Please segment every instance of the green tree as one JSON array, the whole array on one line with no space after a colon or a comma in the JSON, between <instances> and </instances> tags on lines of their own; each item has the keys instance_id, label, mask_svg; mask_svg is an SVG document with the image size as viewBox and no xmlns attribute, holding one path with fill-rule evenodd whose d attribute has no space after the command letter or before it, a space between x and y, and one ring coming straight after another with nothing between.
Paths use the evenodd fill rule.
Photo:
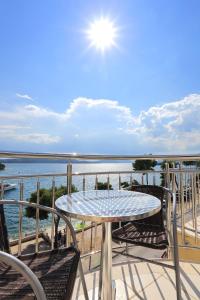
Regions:
<instances>
[{"instance_id":1,"label":"green tree","mask_svg":"<svg viewBox=\"0 0 200 300\"><path fill-rule=\"evenodd\" d=\"M106 182L98 182L97 185L98 186L94 188L97 190L107 190L108 188L108 183ZM109 190L113 190L112 186L113 185L109 184Z\"/></svg>"},{"instance_id":2,"label":"green tree","mask_svg":"<svg viewBox=\"0 0 200 300\"><path fill-rule=\"evenodd\" d=\"M183 161L183 163L185 166L189 166L196 165L197 162L195 161Z\"/></svg>"},{"instance_id":3,"label":"green tree","mask_svg":"<svg viewBox=\"0 0 200 300\"><path fill-rule=\"evenodd\" d=\"M157 165L157 161L155 160L134 160L136 161L132 163L133 169L137 171L142 171L153 170L156 165ZM146 181L148 185L148 173L146 173ZM143 176L145 173L146 172L143 172Z\"/></svg>"},{"instance_id":4,"label":"green tree","mask_svg":"<svg viewBox=\"0 0 200 300\"><path fill-rule=\"evenodd\" d=\"M175 168L176 167L178 163L176 162L163 160L160 165L162 171L164 171L166 167L166 163L170 164L169 165L169 168L173 168L173 164ZM161 173L160 177L161 181L161 185L160 183L161 186L165 186L165 173ZM170 183L172 179L172 176L170 173ZM176 176L175 179L176 181Z\"/></svg>"},{"instance_id":5,"label":"green tree","mask_svg":"<svg viewBox=\"0 0 200 300\"><path fill-rule=\"evenodd\" d=\"M52 198L53 192L52 188L48 189L44 189L44 188L39 190L39 204L42 205L50 207L52 207ZM61 186L59 187L55 187L55 200L63 195L67 194L67 189L65 186ZM26 207L25 210L25 216L29 218L36 218L36 209L32 207ZM37 203L37 191L36 191L32 193L29 199L26 199L31 203ZM43 220L48 218L48 212L41 210L39 210L39 216L40 220ZM78 191L76 187L73 184L72 186L72 192L76 192Z\"/></svg>"},{"instance_id":6,"label":"green tree","mask_svg":"<svg viewBox=\"0 0 200 300\"><path fill-rule=\"evenodd\" d=\"M5 169L5 165L4 164L0 162L0 170L4 170Z\"/></svg>"},{"instance_id":7,"label":"green tree","mask_svg":"<svg viewBox=\"0 0 200 300\"><path fill-rule=\"evenodd\" d=\"M200 166L200 161L199 160L197 161L183 161L183 164L186 166L194 166L195 168L195 165L198 169Z\"/></svg>"},{"instance_id":8,"label":"green tree","mask_svg":"<svg viewBox=\"0 0 200 300\"><path fill-rule=\"evenodd\" d=\"M130 182L124 181L125 182L121 182L121 187L124 189L130 189L131 187L131 185L139 185L141 184L136 180L135 179L133 180L132 181L130 185Z\"/></svg>"},{"instance_id":9,"label":"green tree","mask_svg":"<svg viewBox=\"0 0 200 300\"><path fill-rule=\"evenodd\" d=\"M136 161L132 163L133 168L134 170L138 170L138 171L140 170L142 171L145 170L143 171L148 170L153 170L156 165L157 165L157 161L155 160L134 160Z\"/></svg>"}]
</instances>

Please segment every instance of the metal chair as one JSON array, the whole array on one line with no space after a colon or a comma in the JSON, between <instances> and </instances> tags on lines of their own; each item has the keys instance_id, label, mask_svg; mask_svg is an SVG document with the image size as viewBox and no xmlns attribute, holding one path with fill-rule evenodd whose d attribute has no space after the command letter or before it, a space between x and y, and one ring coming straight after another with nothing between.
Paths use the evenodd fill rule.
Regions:
<instances>
[{"instance_id":1,"label":"metal chair","mask_svg":"<svg viewBox=\"0 0 200 300\"><path fill-rule=\"evenodd\" d=\"M137 185L131 187L131 190L148 194L152 195L160 199L161 203L161 210L156 214L150 217L141 220L125 223L120 227L112 231L112 237L114 241L126 242L126 255L135 258L140 258L140 259L154 263L154 261L145 258L137 257L133 255L128 253L128 243L145 247L156 249L165 249L169 246L168 237L170 234L170 229L167 235L167 233L164 225L163 212L164 197L165 193L168 193L169 199L173 199L173 252L174 266L166 264L163 265L170 268L174 268L176 276L176 282L177 300L181 299L180 274L179 262L177 242L176 215L176 196L166 189L159 186L149 185ZM168 203L166 200L166 208L168 208Z\"/></svg>"},{"instance_id":2,"label":"metal chair","mask_svg":"<svg viewBox=\"0 0 200 300\"><path fill-rule=\"evenodd\" d=\"M168 241L167 236L164 225L163 214L163 203L165 191L162 187L150 185L138 185L133 187L132 185L131 190L148 194L152 195L158 198L161 202L161 210L156 214L150 217L141 220L130 222L124 223L119 229L113 230L112 234L113 240L137 245L157 249L166 249L168 245Z\"/></svg>"},{"instance_id":3,"label":"metal chair","mask_svg":"<svg viewBox=\"0 0 200 300\"><path fill-rule=\"evenodd\" d=\"M82 266L80 259L80 253L77 246L76 236L73 227L68 219L57 211L55 209L24 201L6 200L0 200L0 206L7 205L18 205L21 212L23 207L30 206L37 210L35 211L43 210L55 215L63 220L68 227L72 238L72 243L71 247L66 247L54 249L52 243L52 249L25 255L21 255L21 253L16 257L3 251L0 251L0 299L29 299L50 300L71 299L78 267L82 283L85 297L88 300L88 296ZM0 248L6 251L6 246L8 243L5 238L0 240ZM4 222L5 227L5 219L1 208L1 218ZM19 237L19 242L21 245L21 237Z\"/></svg>"}]
</instances>

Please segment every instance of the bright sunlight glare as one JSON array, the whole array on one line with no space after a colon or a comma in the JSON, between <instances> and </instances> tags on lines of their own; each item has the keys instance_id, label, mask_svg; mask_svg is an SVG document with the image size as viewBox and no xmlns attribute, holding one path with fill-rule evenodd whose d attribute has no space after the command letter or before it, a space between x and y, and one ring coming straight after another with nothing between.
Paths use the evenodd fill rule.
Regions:
<instances>
[{"instance_id":1,"label":"bright sunlight glare","mask_svg":"<svg viewBox=\"0 0 200 300\"><path fill-rule=\"evenodd\" d=\"M90 47L94 47L102 52L114 46L116 46L116 44L115 40L117 36L117 29L112 21L107 18L101 17L102 18L98 19L91 23L89 28L86 33L87 33L88 38L90 41Z\"/></svg>"}]
</instances>

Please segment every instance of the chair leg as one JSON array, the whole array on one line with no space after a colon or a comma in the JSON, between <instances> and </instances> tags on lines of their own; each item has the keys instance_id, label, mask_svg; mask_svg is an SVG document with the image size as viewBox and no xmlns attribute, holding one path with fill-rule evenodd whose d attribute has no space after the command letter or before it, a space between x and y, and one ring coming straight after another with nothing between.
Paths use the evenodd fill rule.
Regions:
<instances>
[{"instance_id":1,"label":"chair leg","mask_svg":"<svg viewBox=\"0 0 200 300\"><path fill-rule=\"evenodd\" d=\"M129 254L128 242L127 244L126 242L126 254Z\"/></svg>"},{"instance_id":2,"label":"chair leg","mask_svg":"<svg viewBox=\"0 0 200 300\"><path fill-rule=\"evenodd\" d=\"M87 288L84 275L83 270L82 264L80 259L79 264L79 271L80 277L82 284L84 294L85 300L89 300L87 289Z\"/></svg>"},{"instance_id":3,"label":"chair leg","mask_svg":"<svg viewBox=\"0 0 200 300\"><path fill-rule=\"evenodd\" d=\"M167 250L165 250L161 256L161 258L167 258L168 257Z\"/></svg>"}]
</instances>

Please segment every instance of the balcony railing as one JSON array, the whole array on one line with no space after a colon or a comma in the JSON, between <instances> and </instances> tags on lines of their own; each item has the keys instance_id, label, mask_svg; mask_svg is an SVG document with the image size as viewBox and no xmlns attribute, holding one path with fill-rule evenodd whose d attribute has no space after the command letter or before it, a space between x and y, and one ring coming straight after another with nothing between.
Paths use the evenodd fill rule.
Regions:
<instances>
[{"instance_id":1,"label":"balcony railing","mask_svg":"<svg viewBox=\"0 0 200 300\"><path fill-rule=\"evenodd\" d=\"M21 153L1 152L0 157L19 158L33 158L55 160L68 160L67 164L66 173L36 174L11 175L7 176L0 176L0 181L2 184L10 180L17 180L19 188L18 199L13 200L23 201L27 183L31 180L35 182L35 189L37 192L37 203L40 204L40 188L45 186L46 181L47 186L52 188L52 207L54 207L55 201L55 196L56 178L62 178L61 182L67 186L67 193L71 192L72 183L76 182L79 190L96 189L100 178L107 183L108 190L111 182L114 189L122 189L121 185L122 181L127 181L131 184L135 178L142 184L160 184L160 174L164 174L165 186L176 193L177 201L177 211L178 225L180 233L179 240L179 248L200 249L198 220L200 200L200 169L196 168L184 168L182 162L185 161L196 161L200 160L200 155L145 155L141 156L101 155L60 154L26 153ZM89 172L74 172L72 167L74 162L81 160L92 162L109 160L115 162L116 160L127 161L132 161L136 159L149 159L164 160L174 162L173 168L170 168L168 163L166 162L165 170L141 171L128 170L110 171L103 171L95 172L92 170ZM81 240L81 245L82 253L86 253L89 249L85 249L84 242L86 229L91 227L90 250L98 250L95 242L97 233L98 224L91 224L87 223L81 230L82 234ZM39 241L40 223L39 216L36 216L36 240ZM18 235L20 243L25 234L22 229L22 225L19 225L18 231ZM53 222L51 223L51 243L53 244L54 233ZM19 224L23 224L23 215L22 210L19 214ZM1 199L6 198L2 189L1 194Z\"/></svg>"},{"instance_id":2,"label":"balcony railing","mask_svg":"<svg viewBox=\"0 0 200 300\"><path fill-rule=\"evenodd\" d=\"M61 184L66 187L66 192L70 194L74 185L80 190L97 189L100 181L105 183L104 188L123 189L122 182L126 181L131 185L136 179L139 184L147 184L160 185L162 176L164 186L176 194L178 239L179 255L181 260L199 262L200 252L200 169L196 167L184 167L183 161L200 161L200 155L145 155L141 156L135 155L99 155L31 153L0 152L0 158L37 158L38 162L44 159L66 161L66 172L55 172L47 173L34 170L26 174L18 174L0 175L0 185L9 182L16 182L18 188L15 193L6 194L1 188L0 198L8 202L14 199L12 209L5 206L8 227L15 228L15 235L11 235L10 240L11 252L19 254L45 250L49 248L53 249L59 243L70 244L72 240L68 228L64 228L64 223L60 222L52 212L47 221L40 220L39 210L36 209L36 219L27 219L24 215L25 201L30 199L30 193L36 191L36 204L41 204L41 188L51 189L51 207L54 208L56 197L56 188ZM93 296L95 292L95 281L98 277L97 267L99 266L100 260L102 225L94 222L88 222L84 223L80 221L76 234L85 270L93 271L86 275L89 287L93 281ZM124 245L113 243L113 263L117 278L123 279L125 288L124 293L127 297L119 299L131 299L134 288L138 289L139 285L135 288L133 280L134 274L132 275L133 265L125 264L120 254L123 249ZM155 258L154 252L144 253L148 259L142 267L150 270L149 280L155 282L155 289L159 289L160 297L164 300L164 294L168 295L168 291L164 291L165 286L157 280L154 273L149 266L152 257L157 265L157 273L165 273L171 278L170 271L166 273L165 268L161 267L160 258ZM98 167L93 170L84 170L77 172L75 162L86 163L90 162L97 163L100 167L104 161L114 162L119 161L130 161L127 167L111 170L103 169ZM191 295L199 296L198 283L192 281L187 275L188 270L187 263L181 263L182 279L186 279L187 285L182 280L182 288L188 300ZM131 162L136 160L148 160L166 161L164 170L158 167L153 170L146 170L136 171L132 169ZM166 210L167 214L165 221L170 236L172 232L172 208L171 202L168 198ZM134 265L137 275L136 281L140 281L141 288L143 284L141 280L143 273L136 270L139 266L134 259ZM174 245L170 243L166 259L169 265ZM82 293L79 282L77 281L74 300ZM194 268L192 275L200 269L198 264L190 264L189 273ZM145 288L138 292L139 299L146 299ZM131 291L125 279L125 274L129 274L132 287ZM15 214L16 224L10 224L9 219ZM75 228L77 228L77 220L71 220ZM14 201L18 201L21 205L15 206ZM170 279L175 293L173 280ZM135 255L133 246L130 250ZM119 265L122 271L119 275ZM127 258L131 264L132 259ZM193 290L190 295L190 287ZM160 276L164 278L165 274Z\"/></svg>"}]
</instances>

